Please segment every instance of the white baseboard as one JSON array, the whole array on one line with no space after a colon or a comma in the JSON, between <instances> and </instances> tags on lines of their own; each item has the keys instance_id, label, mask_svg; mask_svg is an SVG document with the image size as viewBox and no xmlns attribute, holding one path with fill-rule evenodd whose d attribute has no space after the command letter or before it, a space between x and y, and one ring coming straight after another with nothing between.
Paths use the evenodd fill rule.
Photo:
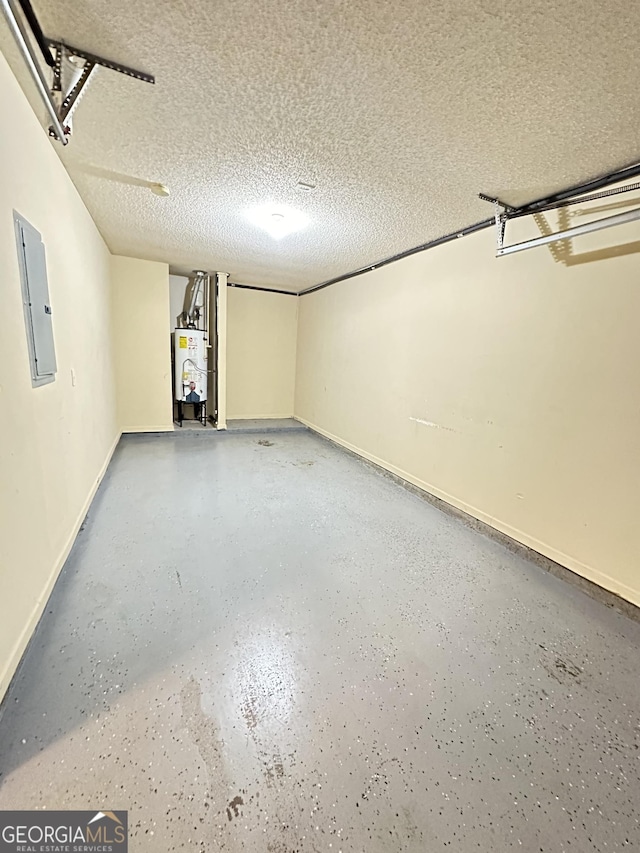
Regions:
<instances>
[{"instance_id":1,"label":"white baseboard","mask_svg":"<svg viewBox=\"0 0 640 853\"><path fill-rule=\"evenodd\" d=\"M158 426L146 426L124 427L122 429L122 434L131 433L165 432L172 432L174 428L173 424L169 425L165 425Z\"/></svg>"},{"instance_id":2,"label":"white baseboard","mask_svg":"<svg viewBox=\"0 0 640 853\"><path fill-rule=\"evenodd\" d=\"M271 414L232 415L227 414L226 421L233 420L263 420L286 419L293 419L294 417L292 413L284 414Z\"/></svg>"}]
</instances>

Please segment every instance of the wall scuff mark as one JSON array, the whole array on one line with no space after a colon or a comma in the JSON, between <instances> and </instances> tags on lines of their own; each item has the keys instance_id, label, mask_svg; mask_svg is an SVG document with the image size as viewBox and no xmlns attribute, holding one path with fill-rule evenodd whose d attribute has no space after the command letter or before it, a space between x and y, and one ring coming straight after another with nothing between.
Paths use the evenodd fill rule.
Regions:
<instances>
[{"instance_id":1,"label":"wall scuff mark","mask_svg":"<svg viewBox=\"0 0 640 853\"><path fill-rule=\"evenodd\" d=\"M453 428L441 425L437 423L430 421L414 417L410 417L409 420L410 420L434 429L443 430L453 432L457 432Z\"/></svg>"}]
</instances>

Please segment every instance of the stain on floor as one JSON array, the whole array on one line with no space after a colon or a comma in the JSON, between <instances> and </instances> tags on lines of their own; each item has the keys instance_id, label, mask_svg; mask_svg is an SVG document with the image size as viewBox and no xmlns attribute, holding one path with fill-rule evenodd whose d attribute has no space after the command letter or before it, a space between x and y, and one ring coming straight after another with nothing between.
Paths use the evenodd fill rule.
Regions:
<instances>
[{"instance_id":1,"label":"stain on floor","mask_svg":"<svg viewBox=\"0 0 640 853\"><path fill-rule=\"evenodd\" d=\"M0 722L0 809L128 809L132 850L270 853L426 853L518 850L528 853L640 850L640 626L446 515L361 462L308 432L279 433L268 454L256 453L256 435L130 436L120 444L21 668L3 704Z\"/></svg>"},{"instance_id":2,"label":"stain on floor","mask_svg":"<svg viewBox=\"0 0 640 853\"><path fill-rule=\"evenodd\" d=\"M241 816L241 808L244 804L244 800L239 796L237 796L232 799L227 807L226 811L228 820L231 821L233 817L237 817Z\"/></svg>"}]
</instances>

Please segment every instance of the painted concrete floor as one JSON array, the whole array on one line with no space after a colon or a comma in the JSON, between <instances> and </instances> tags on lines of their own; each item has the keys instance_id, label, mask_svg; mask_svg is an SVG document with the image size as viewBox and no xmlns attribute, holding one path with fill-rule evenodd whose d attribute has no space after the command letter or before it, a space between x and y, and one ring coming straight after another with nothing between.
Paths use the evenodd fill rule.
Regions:
<instances>
[{"instance_id":1,"label":"painted concrete floor","mask_svg":"<svg viewBox=\"0 0 640 853\"><path fill-rule=\"evenodd\" d=\"M128 809L132 851L266 851L270 853L434 851L607 851L640 849L640 626L462 525L367 466L308 432L215 435L195 432L191 435L131 436L122 441L5 704L0 727L1 808Z\"/></svg>"},{"instance_id":2,"label":"painted concrete floor","mask_svg":"<svg viewBox=\"0 0 640 853\"><path fill-rule=\"evenodd\" d=\"M227 421L227 430L233 432L261 431L304 430L308 429L305 425L293 418L274 418L270 419L232 419Z\"/></svg>"},{"instance_id":3,"label":"painted concrete floor","mask_svg":"<svg viewBox=\"0 0 640 853\"><path fill-rule=\"evenodd\" d=\"M255 432L291 430L307 430L306 426L292 418L274 418L270 419L232 419L227 421L227 430L230 432ZM175 423L174 430L178 432L190 430L195 431L213 431L217 428L208 420L204 425L201 421L192 419L184 419L182 427Z\"/></svg>"}]
</instances>

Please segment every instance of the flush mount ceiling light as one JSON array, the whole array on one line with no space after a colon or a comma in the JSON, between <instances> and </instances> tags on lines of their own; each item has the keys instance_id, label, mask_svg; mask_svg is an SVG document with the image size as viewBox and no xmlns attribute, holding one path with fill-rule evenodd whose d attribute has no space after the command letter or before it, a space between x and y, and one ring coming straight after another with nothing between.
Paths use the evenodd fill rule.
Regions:
<instances>
[{"instance_id":1,"label":"flush mount ceiling light","mask_svg":"<svg viewBox=\"0 0 640 853\"><path fill-rule=\"evenodd\" d=\"M266 231L273 238L278 240L307 226L309 219L306 214L287 205L275 204L265 204L248 209L245 214L248 220L258 227Z\"/></svg>"}]
</instances>

